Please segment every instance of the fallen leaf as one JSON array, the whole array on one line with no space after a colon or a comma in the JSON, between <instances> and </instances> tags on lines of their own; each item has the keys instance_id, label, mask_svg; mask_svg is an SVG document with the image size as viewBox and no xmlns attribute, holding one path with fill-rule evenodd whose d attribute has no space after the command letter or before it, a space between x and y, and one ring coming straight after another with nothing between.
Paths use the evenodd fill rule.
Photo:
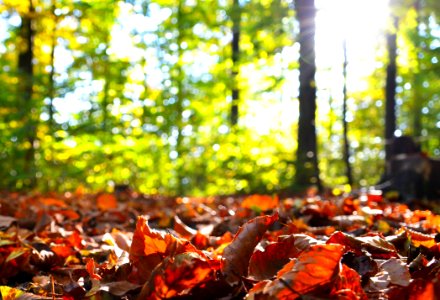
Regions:
<instances>
[{"instance_id":1,"label":"fallen leaf","mask_svg":"<svg viewBox=\"0 0 440 300\"><path fill-rule=\"evenodd\" d=\"M10 227L13 223L17 221L17 219L12 217L1 215L0 216L0 228L6 228Z\"/></svg>"},{"instance_id":2,"label":"fallen leaf","mask_svg":"<svg viewBox=\"0 0 440 300\"><path fill-rule=\"evenodd\" d=\"M271 224L272 225L278 218L278 214L271 216L265 216L257 217L249 221L239 229L231 243L224 249L223 255L224 261L223 259L222 271L225 276L227 282L232 285L240 282L242 276L246 276L248 272L249 261L255 248Z\"/></svg>"},{"instance_id":3,"label":"fallen leaf","mask_svg":"<svg viewBox=\"0 0 440 300\"><path fill-rule=\"evenodd\" d=\"M184 295L189 295L191 289L210 279L210 274L212 275L214 271L206 260L198 254L193 252L189 252L179 254L173 257L167 257L153 272L148 282L144 285L138 299L167 299L173 297Z\"/></svg>"},{"instance_id":4,"label":"fallen leaf","mask_svg":"<svg viewBox=\"0 0 440 300\"><path fill-rule=\"evenodd\" d=\"M418 247L423 246L429 248L430 248L436 245L437 243L434 236L429 235L418 232L415 231L408 228L404 228L405 231L410 239L411 242L414 247Z\"/></svg>"},{"instance_id":5,"label":"fallen leaf","mask_svg":"<svg viewBox=\"0 0 440 300\"><path fill-rule=\"evenodd\" d=\"M112 194L109 194L105 193L98 196L96 202L97 200L97 206L100 210L104 211L112 209L116 209L117 207L118 206L116 197Z\"/></svg>"},{"instance_id":6,"label":"fallen leaf","mask_svg":"<svg viewBox=\"0 0 440 300\"><path fill-rule=\"evenodd\" d=\"M245 198L241 204L242 207L245 208L254 209L252 210L266 211L271 210L278 207L279 205L279 201L278 196L261 195L255 194L257 195L252 195Z\"/></svg>"},{"instance_id":7,"label":"fallen leaf","mask_svg":"<svg viewBox=\"0 0 440 300\"><path fill-rule=\"evenodd\" d=\"M402 261L400 259L392 258L391 258L380 265L379 267L387 272L390 276L390 283L402 286L407 286L410 284L411 276L409 272L408 266Z\"/></svg>"},{"instance_id":8,"label":"fallen leaf","mask_svg":"<svg viewBox=\"0 0 440 300\"><path fill-rule=\"evenodd\" d=\"M264 251L256 250L252 255L250 259L249 266L249 276L257 280L269 279L276 275L276 274L290 259L298 256L301 251L295 247L295 240L294 236L288 236L290 237L278 242L270 244L265 247Z\"/></svg>"},{"instance_id":9,"label":"fallen leaf","mask_svg":"<svg viewBox=\"0 0 440 300\"><path fill-rule=\"evenodd\" d=\"M253 288L249 292L250 299L277 299L296 299L332 282L339 273L341 258L344 252L344 246L336 244L327 244L325 245L314 245L300 254L296 260L288 263L291 268L290 271L283 267L283 272L279 272L276 279L270 282L267 282L263 289L260 285L254 290Z\"/></svg>"},{"instance_id":10,"label":"fallen leaf","mask_svg":"<svg viewBox=\"0 0 440 300\"><path fill-rule=\"evenodd\" d=\"M89 275L92 279L101 280L102 280L102 278L98 273L97 275L96 270L97 266L93 258L87 258L86 261L86 269Z\"/></svg>"},{"instance_id":11,"label":"fallen leaf","mask_svg":"<svg viewBox=\"0 0 440 300\"><path fill-rule=\"evenodd\" d=\"M151 229L148 225L148 220L142 216L138 218L135 232L133 235L133 240L129 252L131 261L137 270L137 274L133 275L135 278L137 283L143 284L149 277L154 268L165 258L168 256L174 256L181 253L188 252L198 252L197 248L190 243L189 241L177 238L168 233L164 233Z\"/></svg>"}]
</instances>

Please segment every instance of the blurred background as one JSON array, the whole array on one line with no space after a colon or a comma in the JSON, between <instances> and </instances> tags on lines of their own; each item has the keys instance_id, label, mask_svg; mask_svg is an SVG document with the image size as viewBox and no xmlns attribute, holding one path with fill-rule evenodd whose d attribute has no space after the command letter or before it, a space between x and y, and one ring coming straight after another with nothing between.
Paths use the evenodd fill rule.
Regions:
<instances>
[{"instance_id":1,"label":"blurred background","mask_svg":"<svg viewBox=\"0 0 440 300\"><path fill-rule=\"evenodd\" d=\"M394 136L412 135L430 157L440 157L440 2L436 0L315 0L316 16L301 20L299 12L302 1L266 0L159 1L137 0L59 0L0 0L0 190L20 190L63 191L82 187L91 191L103 190L124 183L145 194L202 195L245 193L272 193L293 190L298 183L298 146L304 138L298 135L300 84L300 23L313 31L316 68L312 85L315 90L316 114L313 123L316 139L316 151L308 152L318 159L315 174L323 185L360 187L378 183L385 165L387 83L393 77L395 123ZM394 60L395 74L389 72Z\"/></svg>"}]
</instances>

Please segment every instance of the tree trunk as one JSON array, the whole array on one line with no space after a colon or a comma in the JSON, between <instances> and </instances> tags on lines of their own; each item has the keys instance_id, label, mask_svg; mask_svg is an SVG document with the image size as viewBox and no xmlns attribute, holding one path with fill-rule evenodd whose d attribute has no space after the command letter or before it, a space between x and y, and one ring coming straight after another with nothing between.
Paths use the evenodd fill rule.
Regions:
<instances>
[{"instance_id":1,"label":"tree trunk","mask_svg":"<svg viewBox=\"0 0 440 300\"><path fill-rule=\"evenodd\" d=\"M34 187L36 183L35 164L35 145L37 121L34 119L32 111L34 107L32 99L33 95L33 59L34 55L33 50L33 44L34 34L32 17L35 11L31 0L29 0L29 13L22 16L22 20L19 33L24 47L18 49L24 49L19 53L18 60L18 70L20 79L19 88L19 98L21 101L25 129L24 136L24 140L28 145L24 154L24 166L23 171L28 179L25 184L30 187Z\"/></svg>"},{"instance_id":2,"label":"tree trunk","mask_svg":"<svg viewBox=\"0 0 440 300\"><path fill-rule=\"evenodd\" d=\"M321 188L321 184L319 176L319 172L317 154L317 142L315 122L316 106L316 92L315 75L316 71L315 58L315 16L316 12L314 0L296 0L296 7L300 30L299 35L300 50L299 75L300 86L299 91L299 111L298 134L298 142L296 166L296 184L300 187L304 187L313 184Z\"/></svg>"},{"instance_id":3,"label":"tree trunk","mask_svg":"<svg viewBox=\"0 0 440 300\"><path fill-rule=\"evenodd\" d=\"M182 133L183 129L183 122L182 115L183 111L184 91L183 81L184 79L184 72L182 66L183 52L181 46L183 39L183 0L179 0L177 14L177 28L178 32L177 39L177 51L178 61L176 65L177 71L177 76L176 80L177 82L176 117L175 124L177 128L176 146L175 147L177 154L176 179L177 177L177 192L179 196L183 195L184 191L183 178L184 180L183 171L183 162L182 158L183 154L183 137Z\"/></svg>"},{"instance_id":4,"label":"tree trunk","mask_svg":"<svg viewBox=\"0 0 440 300\"><path fill-rule=\"evenodd\" d=\"M391 144L394 137L394 133L396 129L396 103L395 99L396 91L396 81L397 69L396 64L397 54L396 33L398 24L397 23L397 18L394 18L394 26L391 30L387 35L388 65L387 67L385 92L386 96L385 128L385 155L387 162L391 157Z\"/></svg>"},{"instance_id":5,"label":"tree trunk","mask_svg":"<svg viewBox=\"0 0 440 300\"><path fill-rule=\"evenodd\" d=\"M421 120L422 116L422 110L424 102L423 93L423 77L421 67L421 54L424 49L423 48L422 38L420 35L420 28L422 20L421 17L421 0L415 0L415 10L417 15L416 20L417 24L416 28L417 32L416 39L414 42L416 47L416 63L417 67L413 74L413 100L414 110L412 111L413 121L413 136L417 139L421 138L422 132L422 124Z\"/></svg>"},{"instance_id":6,"label":"tree trunk","mask_svg":"<svg viewBox=\"0 0 440 300\"><path fill-rule=\"evenodd\" d=\"M343 130L344 152L344 160L346 167L346 172L347 182L351 187L353 184L352 170L350 162L350 151L348 135L348 123L346 119L347 117L347 63L348 65L347 56L347 52L346 41L344 38L343 45L344 58L343 67L343 75L344 79L343 90L343 111L342 115L343 119Z\"/></svg>"},{"instance_id":7,"label":"tree trunk","mask_svg":"<svg viewBox=\"0 0 440 300\"><path fill-rule=\"evenodd\" d=\"M239 113L239 105L238 107L239 99L238 77L239 71L240 43L240 31L241 13L241 9L240 5L239 0L233 0L232 13L231 11L232 25L232 40L231 44L232 50L232 93L231 116L230 114L231 121L231 125L234 126L238 123Z\"/></svg>"},{"instance_id":8,"label":"tree trunk","mask_svg":"<svg viewBox=\"0 0 440 300\"><path fill-rule=\"evenodd\" d=\"M53 28L52 32L51 41L50 66L51 67L49 75L48 93L49 103L48 105L49 119L48 121L49 131L52 135L53 132L54 120L54 114L55 110L53 105L53 101L55 96L55 67L54 63L55 59L56 38L57 22L58 22L56 14L55 15L56 4L55 0L52 0L52 4L51 13L54 20Z\"/></svg>"}]
</instances>

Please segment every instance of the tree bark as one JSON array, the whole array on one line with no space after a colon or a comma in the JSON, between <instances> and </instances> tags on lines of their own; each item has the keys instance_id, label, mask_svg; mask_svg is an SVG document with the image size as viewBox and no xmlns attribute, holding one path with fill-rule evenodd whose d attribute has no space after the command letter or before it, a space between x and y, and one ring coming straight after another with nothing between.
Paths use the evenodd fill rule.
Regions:
<instances>
[{"instance_id":1,"label":"tree bark","mask_svg":"<svg viewBox=\"0 0 440 300\"><path fill-rule=\"evenodd\" d=\"M347 63L348 65L347 56L347 52L346 41L344 38L343 45L344 58L343 67L343 76L344 80L343 89L343 111L342 115L343 119L343 130L344 152L344 160L346 167L346 172L347 182L351 187L353 184L352 170L350 162L350 149L348 135L348 123L346 119L347 117L347 97L348 99L347 92Z\"/></svg>"},{"instance_id":2,"label":"tree bark","mask_svg":"<svg viewBox=\"0 0 440 300\"><path fill-rule=\"evenodd\" d=\"M53 29L51 35L51 44L50 63L50 67L51 67L49 75L48 94L49 102L48 107L49 117L48 124L49 128L49 132L52 133L54 124L54 116L55 110L53 104L54 99L55 95L55 64L54 66L55 59L55 55L56 41L57 37L56 35L57 25L58 19L55 13L56 5L55 0L52 0L51 14L54 19Z\"/></svg>"},{"instance_id":3,"label":"tree bark","mask_svg":"<svg viewBox=\"0 0 440 300\"><path fill-rule=\"evenodd\" d=\"M19 99L21 99L24 124L25 127L24 140L28 145L26 148L24 155L24 166L23 171L28 179L25 185L30 187L34 187L36 183L35 164L35 145L37 121L34 119L32 111L34 107L32 99L33 97L33 60L34 56L33 47L33 42L35 33L33 29L33 15L35 12L33 5L32 0L29 0L29 13L22 16L21 24L19 34L23 44L23 47L19 47L20 51L18 57L18 71L20 80L19 87Z\"/></svg>"},{"instance_id":4,"label":"tree bark","mask_svg":"<svg viewBox=\"0 0 440 300\"><path fill-rule=\"evenodd\" d=\"M230 117L232 126L237 125L239 116L239 96L238 79L239 69L240 47L240 34L241 10L239 0L233 0L232 13L231 11L232 25L232 40L231 44L232 52L232 90L231 92L232 96L231 113Z\"/></svg>"},{"instance_id":5,"label":"tree bark","mask_svg":"<svg viewBox=\"0 0 440 300\"><path fill-rule=\"evenodd\" d=\"M388 59L388 63L386 73L386 85L385 90L386 100L385 123L385 155L387 162L391 158L392 154L391 144L394 137L394 133L396 129L396 103L395 99L396 91L396 84L397 68L396 64L397 56L397 46L396 39L397 41L396 33L398 24L397 23L397 19L395 16L394 21L394 28L391 29L391 32L387 33L387 41Z\"/></svg>"},{"instance_id":6,"label":"tree bark","mask_svg":"<svg viewBox=\"0 0 440 300\"><path fill-rule=\"evenodd\" d=\"M413 135L416 139L420 139L422 135L422 110L424 102L423 91L423 77L421 68L422 66L421 60L421 56L423 49L422 37L420 35L420 27L422 23L421 12L422 5L421 0L416 0L414 6L417 15L416 18L417 23L416 28L417 32L416 39L414 42L416 47L416 63L417 67L413 74L413 101L414 109L412 112L413 120Z\"/></svg>"},{"instance_id":7,"label":"tree bark","mask_svg":"<svg viewBox=\"0 0 440 300\"><path fill-rule=\"evenodd\" d=\"M321 184L319 176L319 171L317 153L317 142L315 122L316 106L316 90L315 75L316 71L315 58L315 16L316 12L314 0L296 0L296 7L300 30L299 34L300 52L299 70L300 72L299 79L300 83L299 94L299 110L298 133L298 144L296 162L296 184L300 187L304 187L313 184L321 188Z\"/></svg>"}]
</instances>

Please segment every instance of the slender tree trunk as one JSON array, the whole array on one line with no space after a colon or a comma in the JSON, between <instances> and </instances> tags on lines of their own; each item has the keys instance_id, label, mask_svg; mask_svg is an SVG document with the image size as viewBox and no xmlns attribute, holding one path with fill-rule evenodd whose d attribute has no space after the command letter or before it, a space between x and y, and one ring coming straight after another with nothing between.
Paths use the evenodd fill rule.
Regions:
<instances>
[{"instance_id":1,"label":"slender tree trunk","mask_svg":"<svg viewBox=\"0 0 440 300\"><path fill-rule=\"evenodd\" d=\"M346 167L346 175L348 184L352 187L353 183L352 170L350 162L350 149L348 135L348 123L346 119L347 117L347 66L348 62L347 57L347 50L346 39L344 39L343 44L344 59L343 66L343 75L344 79L343 90L343 111L342 115L343 119L343 129L344 151L344 160Z\"/></svg>"},{"instance_id":2,"label":"slender tree trunk","mask_svg":"<svg viewBox=\"0 0 440 300\"><path fill-rule=\"evenodd\" d=\"M299 111L298 134L298 142L296 168L296 184L303 187L314 184L321 188L321 184L319 176L319 172L317 154L317 142L315 122L316 106L316 92L315 75L316 71L315 58L315 16L316 12L314 0L296 0L296 7L300 30L299 35L300 50L299 75L300 86L299 91Z\"/></svg>"},{"instance_id":3,"label":"slender tree trunk","mask_svg":"<svg viewBox=\"0 0 440 300\"><path fill-rule=\"evenodd\" d=\"M57 17L55 13L56 5L56 1L52 0L52 4L51 13L54 20L53 28L51 36L51 44L50 63L50 67L51 67L49 75L48 94L49 102L48 106L49 116L48 124L49 128L49 132L52 133L54 124L54 114L55 110L53 104L54 99L55 95L55 67L54 63L55 59L56 38L57 22L58 22Z\"/></svg>"},{"instance_id":4,"label":"slender tree trunk","mask_svg":"<svg viewBox=\"0 0 440 300\"><path fill-rule=\"evenodd\" d=\"M397 18L394 18L394 28L387 35L387 39L388 61L386 76L386 85L385 90L386 100L385 123L385 155L387 162L391 157L391 144L396 128L396 103L395 99L396 91L396 84L397 68L396 64L397 54L397 46L396 39L397 41L396 33L398 24L397 23Z\"/></svg>"},{"instance_id":5,"label":"slender tree trunk","mask_svg":"<svg viewBox=\"0 0 440 300\"><path fill-rule=\"evenodd\" d=\"M177 85L176 114L176 123L177 131L176 146L176 150L178 154L177 159L176 178L177 176L177 191L178 195L183 195L184 191L183 180L183 162L182 158L183 154L183 138L182 134L183 126L182 114L183 112L184 90L183 82L184 78L184 75L182 67L182 57L183 53L181 46L183 39L183 0L179 0L177 14L177 31L178 29L177 42L176 40L178 46L177 50L178 62L176 66L177 70L177 76L176 81Z\"/></svg>"},{"instance_id":6,"label":"slender tree trunk","mask_svg":"<svg viewBox=\"0 0 440 300\"><path fill-rule=\"evenodd\" d=\"M36 185L35 168L35 150L36 130L37 122L34 118L32 111L35 108L32 100L33 96L33 60L34 56L33 49L33 44L34 34L32 17L35 11L33 5L32 0L29 0L29 13L23 16L20 28L20 36L24 45L23 50L19 53L18 60L18 68L20 79L20 93L19 98L22 99L22 104L23 120L25 120L25 129L26 127L24 138L28 145L24 155L24 173L30 179L26 184L32 187Z\"/></svg>"},{"instance_id":7,"label":"slender tree trunk","mask_svg":"<svg viewBox=\"0 0 440 300\"><path fill-rule=\"evenodd\" d=\"M105 84L104 82L102 101L102 111L103 115L102 126L102 130L103 130L105 134L109 129L108 112L109 96L110 84L111 77L110 72L110 59L108 55L104 53L104 72L105 72L104 76Z\"/></svg>"},{"instance_id":8,"label":"slender tree trunk","mask_svg":"<svg viewBox=\"0 0 440 300\"><path fill-rule=\"evenodd\" d=\"M232 23L232 40L231 44L232 52L232 95L231 116L230 114L231 121L231 125L234 126L238 123L239 113L239 97L238 78L239 70L240 48L240 33L241 29L240 25L241 19L241 9L240 5L239 0L233 0L232 13L231 11Z\"/></svg>"}]
</instances>

